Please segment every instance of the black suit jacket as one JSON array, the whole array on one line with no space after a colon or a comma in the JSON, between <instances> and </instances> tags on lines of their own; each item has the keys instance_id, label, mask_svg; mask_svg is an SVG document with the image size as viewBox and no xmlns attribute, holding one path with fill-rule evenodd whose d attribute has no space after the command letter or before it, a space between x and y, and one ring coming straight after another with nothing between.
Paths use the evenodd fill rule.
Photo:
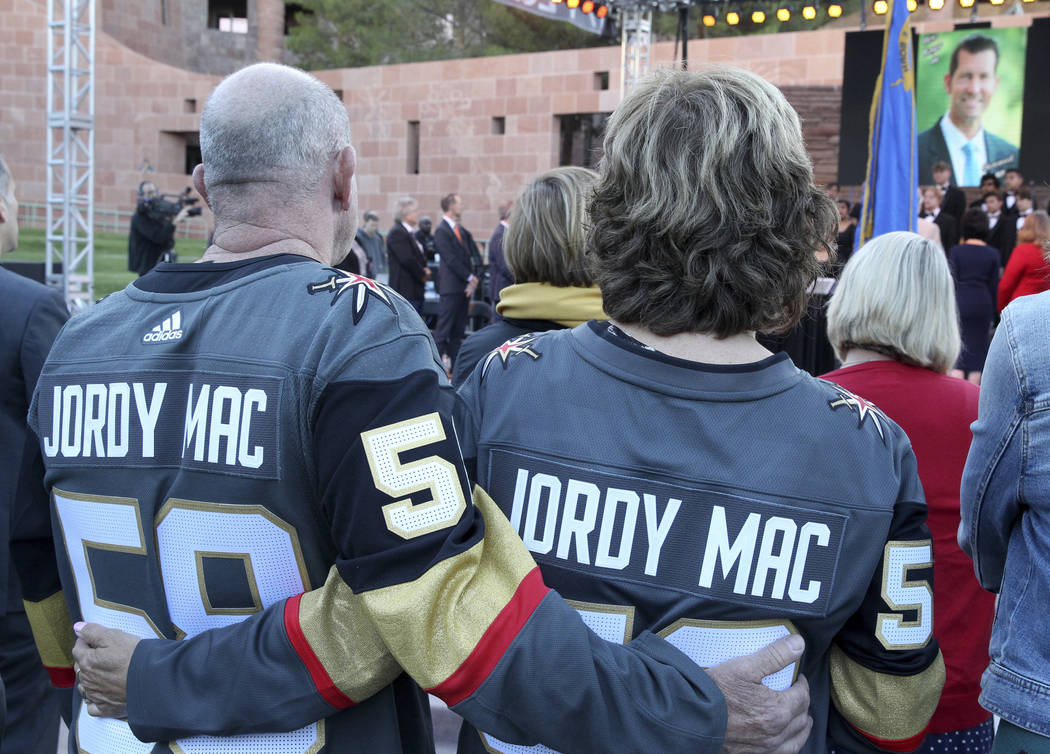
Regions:
<instances>
[{"instance_id":1,"label":"black suit jacket","mask_svg":"<svg viewBox=\"0 0 1050 754\"><path fill-rule=\"evenodd\" d=\"M949 150L940 127L941 118L932 127L918 134L917 145L920 184L928 184L933 182L932 173L932 165L939 161L943 161L952 164ZM987 163L979 167L981 174L991 172L1001 179L1006 170L1018 167L1018 148L1001 137L984 130ZM958 182L958 176L953 175L952 180Z\"/></svg>"},{"instance_id":2,"label":"black suit jacket","mask_svg":"<svg viewBox=\"0 0 1050 754\"><path fill-rule=\"evenodd\" d=\"M410 301L421 301L424 297L426 259L414 237L401 223L397 223L388 232L386 240L390 287Z\"/></svg>"},{"instance_id":3,"label":"black suit jacket","mask_svg":"<svg viewBox=\"0 0 1050 754\"><path fill-rule=\"evenodd\" d=\"M495 230L490 239L488 248L490 281L489 286L489 296L494 305L500 298L500 290L514 283L514 277L507 264L503 250L503 241L506 228L501 222Z\"/></svg>"},{"instance_id":4,"label":"black suit jacket","mask_svg":"<svg viewBox=\"0 0 1050 754\"><path fill-rule=\"evenodd\" d=\"M464 294L470 277L474 274L473 265L476 248L472 236L462 224L458 225L463 243L459 241L446 220L442 218L434 232L436 250L440 257L438 292L442 295L458 293Z\"/></svg>"},{"instance_id":5,"label":"black suit jacket","mask_svg":"<svg viewBox=\"0 0 1050 754\"><path fill-rule=\"evenodd\" d=\"M996 225L988 233L987 243L999 251L1002 268L1005 266L1016 243L1016 237L1017 233L1015 216L1002 211Z\"/></svg>"},{"instance_id":6,"label":"black suit jacket","mask_svg":"<svg viewBox=\"0 0 1050 754\"><path fill-rule=\"evenodd\" d=\"M949 186L943 193L941 205L941 210L956 220L957 224L961 225L963 216L966 210L966 199L965 192L961 189L955 186ZM945 248L951 248L946 245Z\"/></svg>"},{"instance_id":7,"label":"black suit jacket","mask_svg":"<svg viewBox=\"0 0 1050 754\"><path fill-rule=\"evenodd\" d=\"M47 585L24 582L22 586L27 599L38 601L49 594L47 586L58 588L52 545L48 496L43 483L43 468L39 442L27 425L28 408L42 367L52 344L68 314L58 292L0 267L0 377L0 613L23 609L15 580L9 572L9 563L16 558L20 570L38 571L41 578L53 576L55 583Z\"/></svg>"},{"instance_id":8,"label":"black suit jacket","mask_svg":"<svg viewBox=\"0 0 1050 754\"><path fill-rule=\"evenodd\" d=\"M956 245L959 240L959 227L955 217L942 209L933 221L937 225L940 230L942 245L946 251Z\"/></svg>"}]
</instances>

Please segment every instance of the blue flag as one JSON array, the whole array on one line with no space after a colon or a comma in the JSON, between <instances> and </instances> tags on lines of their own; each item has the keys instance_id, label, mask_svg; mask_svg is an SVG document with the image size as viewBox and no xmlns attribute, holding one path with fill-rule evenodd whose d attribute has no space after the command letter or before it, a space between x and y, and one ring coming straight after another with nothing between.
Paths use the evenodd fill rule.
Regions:
<instances>
[{"instance_id":1,"label":"blue flag","mask_svg":"<svg viewBox=\"0 0 1050 754\"><path fill-rule=\"evenodd\" d=\"M915 77L911 29L906 0L891 0L883 46L882 67L877 81L870 114L870 145L861 216L856 235L856 249L875 236L892 231L915 230L918 212L918 195L915 99Z\"/></svg>"}]
</instances>

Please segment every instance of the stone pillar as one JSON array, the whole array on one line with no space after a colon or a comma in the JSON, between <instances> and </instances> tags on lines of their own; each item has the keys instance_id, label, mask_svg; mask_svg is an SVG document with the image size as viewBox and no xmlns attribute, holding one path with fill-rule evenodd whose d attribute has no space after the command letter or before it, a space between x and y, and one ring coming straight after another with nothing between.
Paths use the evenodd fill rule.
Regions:
<instances>
[{"instance_id":1,"label":"stone pillar","mask_svg":"<svg viewBox=\"0 0 1050 754\"><path fill-rule=\"evenodd\" d=\"M258 34L258 62L282 62L284 46L284 17L285 9L283 0L254 0Z\"/></svg>"}]
</instances>

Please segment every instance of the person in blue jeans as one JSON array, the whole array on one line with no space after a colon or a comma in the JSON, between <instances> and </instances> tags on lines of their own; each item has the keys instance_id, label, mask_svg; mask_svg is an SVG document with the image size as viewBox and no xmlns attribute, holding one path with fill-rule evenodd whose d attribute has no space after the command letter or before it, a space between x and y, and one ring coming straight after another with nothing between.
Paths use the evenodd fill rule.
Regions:
<instances>
[{"instance_id":1,"label":"person in blue jeans","mask_svg":"<svg viewBox=\"0 0 1050 754\"><path fill-rule=\"evenodd\" d=\"M1050 647L1045 622L1050 599L1050 340L1050 291L1017 299L1005 310L988 352L980 394L978 420L972 425L973 439L962 479L959 543L973 559L977 578L985 589L1000 594L990 645L990 663L982 678L981 705L1002 718L992 752L1050 752Z\"/></svg>"}]
</instances>

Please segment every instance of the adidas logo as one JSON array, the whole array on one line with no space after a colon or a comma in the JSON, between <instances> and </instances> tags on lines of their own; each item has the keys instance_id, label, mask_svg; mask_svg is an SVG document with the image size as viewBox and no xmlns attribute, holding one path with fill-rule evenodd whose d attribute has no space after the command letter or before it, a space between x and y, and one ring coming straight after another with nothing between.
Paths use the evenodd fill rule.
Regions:
<instances>
[{"instance_id":1,"label":"adidas logo","mask_svg":"<svg viewBox=\"0 0 1050 754\"><path fill-rule=\"evenodd\" d=\"M156 326L144 335L142 339L144 343L157 343L171 341L181 339L183 332L181 325L181 311L176 311L173 315L164 319L162 323Z\"/></svg>"}]
</instances>

